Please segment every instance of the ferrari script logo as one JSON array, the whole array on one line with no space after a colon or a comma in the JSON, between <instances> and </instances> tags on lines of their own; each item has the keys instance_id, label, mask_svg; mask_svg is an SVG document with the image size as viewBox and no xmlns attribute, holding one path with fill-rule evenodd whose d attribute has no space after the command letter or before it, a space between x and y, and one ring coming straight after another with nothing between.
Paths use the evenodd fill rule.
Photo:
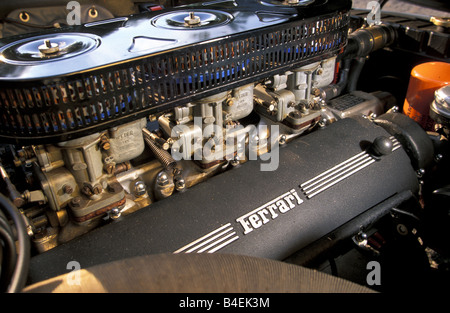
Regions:
<instances>
[{"instance_id":1,"label":"ferrari script logo","mask_svg":"<svg viewBox=\"0 0 450 313\"><path fill-rule=\"evenodd\" d=\"M244 230L244 234L247 234L256 229L276 218L281 214L286 213L302 203L304 202L298 195L295 189L293 189L286 193L283 194L267 203L248 213L236 219L236 221L240 223Z\"/></svg>"}]
</instances>

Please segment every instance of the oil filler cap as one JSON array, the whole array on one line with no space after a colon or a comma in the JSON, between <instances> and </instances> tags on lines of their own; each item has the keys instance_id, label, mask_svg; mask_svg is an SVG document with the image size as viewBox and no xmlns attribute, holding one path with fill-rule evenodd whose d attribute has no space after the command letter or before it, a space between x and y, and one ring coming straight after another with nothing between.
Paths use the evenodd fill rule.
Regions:
<instances>
[{"instance_id":1,"label":"oil filler cap","mask_svg":"<svg viewBox=\"0 0 450 313\"><path fill-rule=\"evenodd\" d=\"M379 157L387 155L391 153L393 148L393 142L387 137L383 136L379 136L374 140L370 149L371 154L376 157Z\"/></svg>"},{"instance_id":2,"label":"oil filler cap","mask_svg":"<svg viewBox=\"0 0 450 313\"><path fill-rule=\"evenodd\" d=\"M430 108L430 115L433 120L437 123L442 124L448 127L450 124L450 85L445 86L439 89L435 92L435 99L432 104Z\"/></svg>"}]
</instances>

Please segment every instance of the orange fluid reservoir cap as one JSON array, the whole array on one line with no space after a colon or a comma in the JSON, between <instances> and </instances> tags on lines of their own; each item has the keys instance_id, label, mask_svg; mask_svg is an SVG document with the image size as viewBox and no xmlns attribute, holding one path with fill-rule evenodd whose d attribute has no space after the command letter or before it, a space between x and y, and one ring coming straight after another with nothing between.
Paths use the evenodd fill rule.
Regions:
<instances>
[{"instance_id":1,"label":"orange fluid reservoir cap","mask_svg":"<svg viewBox=\"0 0 450 313\"><path fill-rule=\"evenodd\" d=\"M415 66L412 70L403 109L405 114L416 121L426 130L433 130L434 122L429 116L430 106L434 99L434 93L439 88L450 84L450 63L440 62L428 62Z\"/></svg>"}]
</instances>

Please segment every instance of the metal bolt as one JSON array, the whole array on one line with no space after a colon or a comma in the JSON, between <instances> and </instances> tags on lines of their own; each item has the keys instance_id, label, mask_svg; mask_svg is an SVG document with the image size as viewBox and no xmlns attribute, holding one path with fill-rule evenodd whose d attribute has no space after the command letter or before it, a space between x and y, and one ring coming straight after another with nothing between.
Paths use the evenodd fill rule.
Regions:
<instances>
[{"instance_id":1,"label":"metal bolt","mask_svg":"<svg viewBox=\"0 0 450 313\"><path fill-rule=\"evenodd\" d=\"M82 189L82 193L83 193L88 196L92 196L93 194L93 192L91 188L87 185L85 185Z\"/></svg>"},{"instance_id":2,"label":"metal bolt","mask_svg":"<svg viewBox=\"0 0 450 313\"><path fill-rule=\"evenodd\" d=\"M186 185L185 184L185 180L183 178L179 178L175 180L175 187L177 191L181 191L185 189Z\"/></svg>"},{"instance_id":3,"label":"metal bolt","mask_svg":"<svg viewBox=\"0 0 450 313\"><path fill-rule=\"evenodd\" d=\"M296 104L294 103L296 102L290 101L287 105L288 108L294 108Z\"/></svg>"},{"instance_id":4,"label":"metal bolt","mask_svg":"<svg viewBox=\"0 0 450 313\"><path fill-rule=\"evenodd\" d=\"M355 237L355 240L359 243L365 243L367 242L367 238L368 238L367 234L363 232L358 233Z\"/></svg>"},{"instance_id":5,"label":"metal bolt","mask_svg":"<svg viewBox=\"0 0 450 313\"><path fill-rule=\"evenodd\" d=\"M437 154L435 157L435 161L438 162L439 162L443 159L443 155L441 154Z\"/></svg>"},{"instance_id":6,"label":"metal bolt","mask_svg":"<svg viewBox=\"0 0 450 313\"><path fill-rule=\"evenodd\" d=\"M74 197L71 201L71 206L74 207L80 207L81 203L81 197L77 196L78 197Z\"/></svg>"},{"instance_id":7,"label":"metal bolt","mask_svg":"<svg viewBox=\"0 0 450 313\"><path fill-rule=\"evenodd\" d=\"M109 150L110 148L110 144L109 140L106 136L102 136L101 139L100 143L100 147L104 150Z\"/></svg>"},{"instance_id":8,"label":"metal bolt","mask_svg":"<svg viewBox=\"0 0 450 313\"><path fill-rule=\"evenodd\" d=\"M156 180L156 182L158 186L165 186L169 184L169 178L166 172L162 171L163 172L158 173Z\"/></svg>"},{"instance_id":9,"label":"metal bolt","mask_svg":"<svg viewBox=\"0 0 450 313\"><path fill-rule=\"evenodd\" d=\"M141 196L145 194L146 192L146 186L144 182L142 181L137 181L134 186L134 192L136 196Z\"/></svg>"},{"instance_id":10,"label":"metal bolt","mask_svg":"<svg viewBox=\"0 0 450 313\"><path fill-rule=\"evenodd\" d=\"M403 224L398 224L396 228L398 233L401 235L406 235L408 234L408 230L406 226Z\"/></svg>"},{"instance_id":11,"label":"metal bolt","mask_svg":"<svg viewBox=\"0 0 450 313\"><path fill-rule=\"evenodd\" d=\"M366 233L362 231L360 231L352 238L353 242L360 247L366 247L367 243L367 241L368 237Z\"/></svg>"},{"instance_id":12,"label":"metal bolt","mask_svg":"<svg viewBox=\"0 0 450 313\"><path fill-rule=\"evenodd\" d=\"M27 225L26 230L29 237L30 235L30 237L34 235L33 227L31 225Z\"/></svg>"},{"instance_id":13,"label":"metal bolt","mask_svg":"<svg viewBox=\"0 0 450 313\"><path fill-rule=\"evenodd\" d=\"M279 144L285 145L283 144L285 144L287 139L286 135L281 135L279 138Z\"/></svg>"},{"instance_id":14,"label":"metal bolt","mask_svg":"<svg viewBox=\"0 0 450 313\"><path fill-rule=\"evenodd\" d=\"M425 173L425 170L421 168L422 169L417 170L416 175L420 178L422 178Z\"/></svg>"},{"instance_id":15,"label":"metal bolt","mask_svg":"<svg viewBox=\"0 0 450 313\"><path fill-rule=\"evenodd\" d=\"M302 117L302 113L300 111L296 110L297 111L293 111L289 113L289 115L291 118L300 119Z\"/></svg>"},{"instance_id":16,"label":"metal bolt","mask_svg":"<svg viewBox=\"0 0 450 313\"><path fill-rule=\"evenodd\" d=\"M100 184L96 184L92 189L92 192L96 195L100 194L103 190L102 186Z\"/></svg>"},{"instance_id":17,"label":"metal bolt","mask_svg":"<svg viewBox=\"0 0 450 313\"><path fill-rule=\"evenodd\" d=\"M114 164L110 164L112 163L106 165L106 169L105 169L108 174L112 174L113 173L115 168Z\"/></svg>"},{"instance_id":18,"label":"metal bolt","mask_svg":"<svg viewBox=\"0 0 450 313\"><path fill-rule=\"evenodd\" d=\"M57 43L53 43L48 39L44 41L44 44L39 46L38 48L40 52L47 55L49 54L53 54L59 52L59 46Z\"/></svg>"},{"instance_id":19,"label":"metal bolt","mask_svg":"<svg viewBox=\"0 0 450 313\"><path fill-rule=\"evenodd\" d=\"M196 17L194 12L190 12L188 18L187 16L184 20L186 24L191 25L197 25L201 23L200 17L197 16Z\"/></svg>"},{"instance_id":20,"label":"metal bolt","mask_svg":"<svg viewBox=\"0 0 450 313\"><path fill-rule=\"evenodd\" d=\"M109 150L110 148L110 144L109 142L106 142L102 143L102 144L101 148L105 150Z\"/></svg>"},{"instance_id":21,"label":"metal bolt","mask_svg":"<svg viewBox=\"0 0 450 313\"><path fill-rule=\"evenodd\" d=\"M276 103L273 102L272 104L271 102L267 108L267 111L268 113L274 115L277 110L277 108Z\"/></svg>"},{"instance_id":22,"label":"metal bolt","mask_svg":"<svg viewBox=\"0 0 450 313\"><path fill-rule=\"evenodd\" d=\"M120 207L116 207L112 209L111 210L109 213L109 217L114 220L119 218L121 216L122 210Z\"/></svg>"},{"instance_id":23,"label":"metal bolt","mask_svg":"<svg viewBox=\"0 0 450 313\"><path fill-rule=\"evenodd\" d=\"M72 194L73 192L73 188L69 185L64 185L62 188L63 192L66 194Z\"/></svg>"},{"instance_id":24,"label":"metal bolt","mask_svg":"<svg viewBox=\"0 0 450 313\"><path fill-rule=\"evenodd\" d=\"M312 95L317 96L319 96L321 94L321 90L319 88L315 87L313 87L312 90Z\"/></svg>"}]
</instances>

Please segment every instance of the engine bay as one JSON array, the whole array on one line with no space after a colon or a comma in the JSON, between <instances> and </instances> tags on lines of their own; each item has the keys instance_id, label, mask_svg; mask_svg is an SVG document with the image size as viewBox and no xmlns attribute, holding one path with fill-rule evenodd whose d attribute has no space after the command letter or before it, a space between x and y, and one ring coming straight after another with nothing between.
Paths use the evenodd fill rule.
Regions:
<instances>
[{"instance_id":1,"label":"engine bay","mask_svg":"<svg viewBox=\"0 0 450 313\"><path fill-rule=\"evenodd\" d=\"M448 290L450 279L449 133L450 117L450 37L448 21L427 20L423 17L383 11L374 21L370 10L352 9L352 1L301 0L297 1L260 1L222 0L206 2L163 1L134 5L135 12L119 15L114 1L108 6L73 1L75 7L55 6L14 10L6 18L0 45L0 159L2 205L8 213L0 214L3 248L1 273L3 292L33 291L33 285L70 272L72 262L84 268L150 255L225 254L274 260L323 272L381 292L429 290ZM51 27L36 26L44 11L56 14L53 21L46 15ZM382 269L373 280L368 277L373 262Z\"/></svg>"}]
</instances>

